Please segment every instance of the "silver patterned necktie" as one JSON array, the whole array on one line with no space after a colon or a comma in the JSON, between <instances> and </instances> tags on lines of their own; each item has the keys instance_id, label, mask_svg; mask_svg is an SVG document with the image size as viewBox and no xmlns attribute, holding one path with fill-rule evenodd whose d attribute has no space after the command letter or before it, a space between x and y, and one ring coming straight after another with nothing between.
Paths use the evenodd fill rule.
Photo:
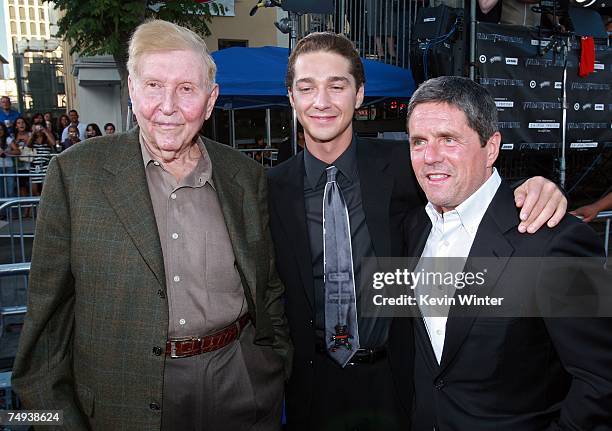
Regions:
<instances>
[{"instance_id":1,"label":"silver patterned necktie","mask_svg":"<svg viewBox=\"0 0 612 431\"><path fill-rule=\"evenodd\" d=\"M328 353L342 368L347 364L360 346L357 321L356 300L349 218L347 206L341 191L336 182L337 167L331 166L326 169L327 177L323 199L323 234L324 266L325 312L325 334Z\"/></svg>"}]
</instances>

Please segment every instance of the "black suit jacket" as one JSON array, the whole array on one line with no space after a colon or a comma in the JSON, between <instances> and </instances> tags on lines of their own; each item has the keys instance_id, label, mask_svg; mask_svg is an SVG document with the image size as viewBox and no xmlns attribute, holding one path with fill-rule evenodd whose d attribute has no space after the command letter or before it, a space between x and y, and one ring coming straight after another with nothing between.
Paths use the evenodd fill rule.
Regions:
<instances>
[{"instance_id":1,"label":"black suit jacket","mask_svg":"<svg viewBox=\"0 0 612 431\"><path fill-rule=\"evenodd\" d=\"M413 417L413 431L460 430L535 431L564 429L593 431L612 429L612 327L608 318L522 318L477 316L461 317L461 307L453 305L450 309L441 363L437 362L422 318L415 319L415 413ZM603 256L603 245L592 229L569 214L553 229L544 228L532 235L518 233L519 218L511 190L503 182L479 225L469 257L496 257L495 262L489 265L484 291L501 298L512 289L528 284L530 289L542 289L542 280L535 281L534 273L517 271L516 261L509 257ZM432 226L424 210L407 222L411 256L420 256Z\"/></svg>"},{"instance_id":2,"label":"black suit jacket","mask_svg":"<svg viewBox=\"0 0 612 431\"><path fill-rule=\"evenodd\" d=\"M275 246L279 274L286 288L286 310L292 339L295 347L293 369L286 396L286 402L288 421L292 423L305 423L309 412L313 389L316 377L313 366L316 341L314 323L313 279L312 262L305 212L304 193L304 153L302 152L268 172L271 232ZM405 143L358 138L357 143L357 156L363 206L375 253L380 257L401 255L404 245L400 231L408 211L423 205L423 198L412 172L408 145ZM388 345L389 356L400 399L407 412L412 409L412 377L413 345L409 342L412 329L412 319L397 319L391 326ZM367 395L367 388L363 388L366 396L376 397L376 394Z\"/></svg>"}]
</instances>

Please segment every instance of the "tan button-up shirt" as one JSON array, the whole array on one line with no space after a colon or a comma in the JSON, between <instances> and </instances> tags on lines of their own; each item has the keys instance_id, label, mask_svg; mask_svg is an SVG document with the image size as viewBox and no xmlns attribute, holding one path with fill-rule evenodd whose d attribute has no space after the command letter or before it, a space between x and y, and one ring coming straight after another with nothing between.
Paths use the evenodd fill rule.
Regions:
<instances>
[{"instance_id":1,"label":"tan button-up shirt","mask_svg":"<svg viewBox=\"0 0 612 431\"><path fill-rule=\"evenodd\" d=\"M202 155L195 168L178 183L173 175L164 169L163 164L153 158L141 139L141 147L148 186L151 197L163 253L169 309L169 338L205 335L216 331L232 323L248 310L239 274L234 264L235 260L232 246L212 178L212 164L202 140L198 137L197 143Z\"/></svg>"}]
</instances>

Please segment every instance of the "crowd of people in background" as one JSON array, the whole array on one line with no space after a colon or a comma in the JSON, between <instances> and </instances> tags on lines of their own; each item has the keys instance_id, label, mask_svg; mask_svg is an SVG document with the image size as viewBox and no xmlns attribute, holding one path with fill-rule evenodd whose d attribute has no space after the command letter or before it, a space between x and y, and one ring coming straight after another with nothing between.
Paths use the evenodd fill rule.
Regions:
<instances>
[{"instance_id":1,"label":"crowd of people in background","mask_svg":"<svg viewBox=\"0 0 612 431\"><path fill-rule=\"evenodd\" d=\"M43 182L49 162L53 156L86 139L94 138L103 134L99 126L95 123L84 124L79 121L79 113L73 109L66 114L61 114L56 120L52 112L34 113L29 119L13 108L9 96L1 96L0 103L0 198L8 198L18 196L37 196L41 194ZM106 123L104 127L104 134L113 134L116 130L114 123ZM14 174L26 174L18 176Z\"/></svg>"}]
</instances>

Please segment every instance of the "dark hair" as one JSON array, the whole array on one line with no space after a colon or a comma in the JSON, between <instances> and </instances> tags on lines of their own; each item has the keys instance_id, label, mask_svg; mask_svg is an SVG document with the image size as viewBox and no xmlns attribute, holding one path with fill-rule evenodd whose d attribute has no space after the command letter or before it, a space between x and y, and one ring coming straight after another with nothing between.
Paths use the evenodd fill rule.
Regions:
<instances>
[{"instance_id":1,"label":"dark hair","mask_svg":"<svg viewBox=\"0 0 612 431\"><path fill-rule=\"evenodd\" d=\"M48 139L47 134L40 130L37 131L33 132L30 137L28 144L29 147L33 147L35 141L38 136L42 136L43 140L43 145L47 145L48 147Z\"/></svg>"},{"instance_id":2,"label":"dark hair","mask_svg":"<svg viewBox=\"0 0 612 431\"><path fill-rule=\"evenodd\" d=\"M7 139L9 135L7 126L2 122L0 122L0 128L3 132L2 136L0 136L0 148L4 151L7 147Z\"/></svg>"},{"instance_id":3,"label":"dark hair","mask_svg":"<svg viewBox=\"0 0 612 431\"><path fill-rule=\"evenodd\" d=\"M355 80L356 88L359 89L365 82L365 76L363 64L355 47L351 41L343 35L336 34L331 32L316 32L308 35L299 41L289 58L285 82L286 87L290 89L292 87L295 73L295 63L298 57L303 54L318 52L323 51L337 54L345 58L350 62L349 71Z\"/></svg>"},{"instance_id":4,"label":"dark hair","mask_svg":"<svg viewBox=\"0 0 612 431\"><path fill-rule=\"evenodd\" d=\"M116 130L116 128L114 124L109 122L110 123L106 123L104 126L105 131L107 127L111 126L114 129L112 130Z\"/></svg>"},{"instance_id":5,"label":"dark hair","mask_svg":"<svg viewBox=\"0 0 612 431\"><path fill-rule=\"evenodd\" d=\"M18 116L14 121L13 124L15 128L15 132L16 130L16 124L19 119L23 120L25 124L25 130L26 132L30 132L30 125L26 118L22 116Z\"/></svg>"},{"instance_id":6,"label":"dark hair","mask_svg":"<svg viewBox=\"0 0 612 431\"><path fill-rule=\"evenodd\" d=\"M74 109L72 109L68 111L68 115L69 114L73 112L77 114L78 116L78 111Z\"/></svg>"},{"instance_id":7,"label":"dark hair","mask_svg":"<svg viewBox=\"0 0 612 431\"><path fill-rule=\"evenodd\" d=\"M99 127L96 123L89 123L86 127L86 129L90 127L92 127L96 133L95 137L96 136L102 136L102 134Z\"/></svg>"},{"instance_id":8,"label":"dark hair","mask_svg":"<svg viewBox=\"0 0 612 431\"><path fill-rule=\"evenodd\" d=\"M431 79L421 84L411 97L407 110L407 126L413 110L420 104L427 103L444 103L456 107L465 114L469 127L475 131L479 136L481 144L484 148L490 138L498 129L497 109L493 98L485 88L468 78L452 76L445 76Z\"/></svg>"},{"instance_id":9,"label":"dark hair","mask_svg":"<svg viewBox=\"0 0 612 431\"><path fill-rule=\"evenodd\" d=\"M32 116L32 123L34 124L35 119L39 117L42 119L42 120L44 124L44 117L42 113L38 112Z\"/></svg>"},{"instance_id":10,"label":"dark hair","mask_svg":"<svg viewBox=\"0 0 612 431\"><path fill-rule=\"evenodd\" d=\"M67 114L61 114L57 120L58 125L58 129L60 132L63 131L64 127L68 127L66 126L62 126L61 122L62 118L65 118L67 120L67 124L70 125L70 120Z\"/></svg>"}]
</instances>

